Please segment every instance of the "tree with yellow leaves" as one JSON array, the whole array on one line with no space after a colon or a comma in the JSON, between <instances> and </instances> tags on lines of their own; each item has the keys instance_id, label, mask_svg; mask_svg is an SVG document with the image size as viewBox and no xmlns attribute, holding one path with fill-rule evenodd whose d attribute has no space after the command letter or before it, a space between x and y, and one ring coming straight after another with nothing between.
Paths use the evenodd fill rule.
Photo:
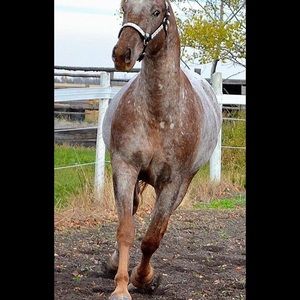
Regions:
<instances>
[{"instance_id":1,"label":"tree with yellow leaves","mask_svg":"<svg viewBox=\"0 0 300 300\"><path fill-rule=\"evenodd\" d=\"M245 1L243 0L172 0L185 14L184 18L177 17L177 19L181 36L182 56L188 60L195 59L202 63L206 63L213 62L212 66L211 75L215 72L218 61L225 62L229 60L235 63L245 66L243 60L246 55L246 50ZM187 47L193 48L193 54L188 54Z\"/></svg>"}]
</instances>

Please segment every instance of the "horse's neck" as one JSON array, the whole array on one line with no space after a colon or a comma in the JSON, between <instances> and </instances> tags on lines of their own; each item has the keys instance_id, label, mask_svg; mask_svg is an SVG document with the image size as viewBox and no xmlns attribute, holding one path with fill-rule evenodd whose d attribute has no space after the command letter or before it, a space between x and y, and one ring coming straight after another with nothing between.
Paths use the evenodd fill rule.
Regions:
<instances>
[{"instance_id":1,"label":"horse's neck","mask_svg":"<svg viewBox=\"0 0 300 300\"><path fill-rule=\"evenodd\" d=\"M180 64L179 53L175 53L174 49L169 48L158 55L154 57L148 58L145 57L142 67L141 72L141 83L145 84L146 89L147 87L147 92L151 93L165 93L169 91L173 85L178 87L179 80Z\"/></svg>"},{"instance_id":2,"label":"horse's neck","mask_svg":"<svg viewBox=\"0 0 300 300\"><path fill-rule=\"evenodd\" d=\"M172 109L176 109L180 100L180 51L179 40L177 40L177 36L168 36L168 44L164 47L153 57L145 57L143 61L139 81L139 88L143 95L143 98L147 105L148 110L154 114L160 119L164 119L166 115L170 113Z\"/></svg>"}]
</instances>

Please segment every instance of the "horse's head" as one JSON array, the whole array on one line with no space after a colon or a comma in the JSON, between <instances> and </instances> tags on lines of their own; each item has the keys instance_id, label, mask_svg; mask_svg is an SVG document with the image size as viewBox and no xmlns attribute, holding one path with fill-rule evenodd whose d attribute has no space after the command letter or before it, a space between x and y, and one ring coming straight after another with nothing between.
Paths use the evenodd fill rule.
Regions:
<instances>
[{"instance_id":1,"label":"horse's head","mask_svg":"<svg viewBox=\"0 0 300 300\"><path fill-rule=\"evenodd\" d=\"M170 12L169 4L167 0L122 0L121 4L121 8L123 12L123 25L119 33L119 39L116 45L113 49L112 56L116 69L122 71L127 71L131 69L137 60L142 60L145 54L148 55L153 55L160 50L165 41L168 29Z\"/></svg>"}]
</instances>

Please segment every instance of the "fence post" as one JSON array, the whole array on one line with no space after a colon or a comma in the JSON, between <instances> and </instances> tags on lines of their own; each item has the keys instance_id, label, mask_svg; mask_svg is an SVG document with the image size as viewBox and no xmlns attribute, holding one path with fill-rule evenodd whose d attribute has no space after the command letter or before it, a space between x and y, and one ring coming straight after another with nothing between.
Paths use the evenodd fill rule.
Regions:
<instances>
[{"instance_id":1,"label":"fence post","mask_svg":"<svg viewBox=\"0 0 300 300\"><path fill-rule=\"evenodd\" d=\"M94 187L95 197L97 200L101 200L101 192L104 185L104 181L105 159L105 145L103 140L102 131L103 119L108 105L109 99L99 99L98 122L97 134L96 145L96 153L95 176L95 183ZM110 85L110 74L106 72L100 72L100 87L104 88L108 88Z\"/></svg>"},{"instance_id":2,"label":"fence post","mask_svg":"<svg viewBox=\"0 0 300 300\"><path fill-rule=\"evenodd\" d=\"M221 148L222 128L222 124L221 122L221 127L218 138L217 144L210 159L210 180L219 183L221 179ZM217 97L220 108L221 113L222 115L222 87L223 89L222 82L222 74L221 72L217 72L213 74L212 75L211 79L212 87Z\"/></svg>"}]
</instances>

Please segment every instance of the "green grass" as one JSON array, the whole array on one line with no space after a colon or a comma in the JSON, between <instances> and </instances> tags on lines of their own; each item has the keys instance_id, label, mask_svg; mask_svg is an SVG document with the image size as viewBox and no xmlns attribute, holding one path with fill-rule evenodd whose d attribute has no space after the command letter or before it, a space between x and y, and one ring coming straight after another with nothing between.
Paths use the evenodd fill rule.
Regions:
<instances>
[{"instance_id":1,"label":"green grass","mask_svg":"<svg viewBox=\"0 0 300 300\"><path fill-rule=\"evenodd\" d=\"M67 205L67 201L69 197L73 196L82 192L86 190L90 190L93 186L95 165L93 164L91 165L82 166L74 168L62 169L55 170L54 191L55 199L55 206L59 207L63 207ZM88 147L79 147L61 146L55 145L55 150L54 159L55 167L61 167L79 164L95 162L95 156L96 156L94 147L86 148ZM107 154L106 160L109 160L109 156ZM108 165L107 170L109 171L110 167Z\"/></svg>"},{"instance_id":2,"label":"green grass","mask_svg":"<svg viewBox=\"0 0 300 300\"><path fill-rule=\"evenodd\" d=\"M223 176L230 180L233 184L237 184L244 187L246 186L246 164L245 153L246 153L244 149L234 149L222 148L222 176ZM234 121L224 120L222 130L222 145L231 146L235 146L246 147L246 121ZM230 117L234 118L245 119L246 115L245 111L241 111L228 114L224 114L224 117Z\"/></svg>"},{"instance_id":3,"label":"green grass","mask_svg":"<svg viewBox=\"0 0 300 300\"><path fill-rule=\"evenodd\" d=\"M246 198L243 196L236 196L238 197L231 198L219 199L215 199L208 203L205 203L199 202L194 205L195 210L196 209L234 209L238 207L242 207L246 205Z\"/></svg>"},{"instance_id":4,"label":"green grass","mask_svg":"<svg viewBox=\"0 0 300 300\"><path fill-rule=\"evenodd\" d=\"M56 145L55 148L55 152L54 161L55 167L59 167L63 166L72 165L78 163L86 163L95 161L95 149L92 147L89 148L85 147L74 147L64 146L66 145L60 146Z\"/></svg>"}]
</instances>

